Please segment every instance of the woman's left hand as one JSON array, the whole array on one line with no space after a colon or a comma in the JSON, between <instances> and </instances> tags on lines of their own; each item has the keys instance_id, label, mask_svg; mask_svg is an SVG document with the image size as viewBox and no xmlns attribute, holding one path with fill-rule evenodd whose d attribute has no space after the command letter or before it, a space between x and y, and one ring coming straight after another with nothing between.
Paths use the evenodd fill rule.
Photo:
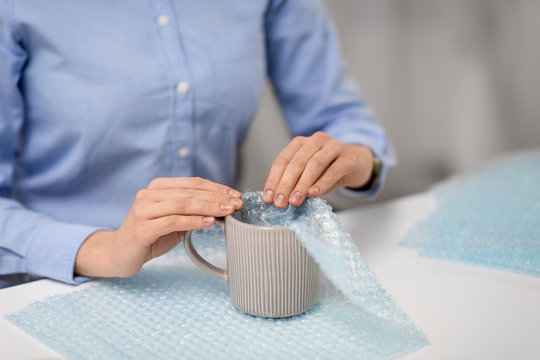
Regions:
<instances>
[{"instance_id":1,"label":"woman's left hand","mask_svg":"<svg viewBox=\"0 0 540 360\"><path fill-rule=\"evenodd\" d=\"M359 145L346 145L322 132L318 132L309 137L297 136L285 147L274 161L264 188L263 199L266 203L272 203L279 208L283 208L290 204L297 207L302 204L308 195L313 196L321 196L341 187L359 188L368 182L373 170L373 155L367 147Z\"/></svg>"}]
</instances>

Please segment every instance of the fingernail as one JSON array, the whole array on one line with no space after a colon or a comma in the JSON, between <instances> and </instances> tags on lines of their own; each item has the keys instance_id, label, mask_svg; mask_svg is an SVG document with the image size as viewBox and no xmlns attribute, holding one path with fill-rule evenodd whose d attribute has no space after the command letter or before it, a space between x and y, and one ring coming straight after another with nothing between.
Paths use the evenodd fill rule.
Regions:
<instances>
[{"instance_id":1,"label":"fingernail","mask_svg":"<svg viewBox=\"0 0 540 360\"><path fill-rule=\"evenodd\" d=\"M202 219L203 223L208 224L209 224L213 223L214 219L214 217L203 217Z\"/></svg>"},{"instance_id":2,"label":"fingernail","mask_svg":"<svg viewBox=\"0 0 540 360\"><path fill-rule=\"evenodd\" d=\"M242 206L243 203L241 199L233 198L231 198L230 201L235 207L239 207Z\"/></svg>"},{"instance_id":3,"label":"fingernail","mask_svg":"<svg viewBox=\"0 0 540 360\"><path fill-rule=\"evenodd\" d=\"M320 187L318 186L314 186L310 189L310 193L317 194L320 192Z\"/></svg>"},{"instance_id":4,"label":"fingernail","mask_svg":"<svg viewBox=\"0 0 540 360\"><path fill-rule=\"evenodd\" d=\"M230 196L237 197L241 197L241 193L235 190L231 189L231 191L230 189L228 193Z\"/></svg>"},{"instance_id":5,"label":"fingernail","mask_svg":"<svg viewBox=\"0 0 540 360\"><path fill-rule=\"evenodd\" d=\"M220 207L221 210L225 211L229 211L233 210L233 205L231 204L221 204Z\"/></svg>"},{"instance_id":6,"label":"fingernail","mask_svg":"<svg viewBox=\"0 0 540 360\"><path fill-rule=\"evenodd\" d=\"M276 199L275 201L275 205L279 207L285 207L286 203L285 196L283 194L279 194Z\"/></svg>"},{"instance_id":7,"label":"fingernail","mask_svg":"<svg viewBox=\"0 0 540 360\"><path fill-rule=\"evenodd\" d=\"M291 196L290 201L290 202L297 203L301 202L302 198L302 194L298 191L297 191Z\"/></svg>"},{"instance_id":8,"label":"fingernail","mask_svg":"<svg viewBox=\"0 0 540 360\"><path fill-rule=\"evenodd\" d=\"M269 189L265 191L263 195L263 200L266 202L271 202L273 199L274 192L270 189Z\"/></svg>"}]
</instances>

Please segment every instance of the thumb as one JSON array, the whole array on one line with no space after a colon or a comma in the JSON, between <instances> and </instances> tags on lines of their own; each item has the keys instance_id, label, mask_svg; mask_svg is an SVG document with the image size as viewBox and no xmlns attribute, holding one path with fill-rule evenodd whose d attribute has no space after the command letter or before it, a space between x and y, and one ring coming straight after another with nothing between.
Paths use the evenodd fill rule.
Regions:
<instances>
[{"instance_id":1,"label":"thumb","mask_svg":"<svg viewBox=\"0 0 540 360\"><path fill-rule=\"evenodd\" d=\"M152 244L149 251L149 255L146 261L160 256L166 253L172 249L181 242L182 238L183 238L184 232L173 232L166 235L162 236L156 241Z\"/></svg>"}]
</instances>

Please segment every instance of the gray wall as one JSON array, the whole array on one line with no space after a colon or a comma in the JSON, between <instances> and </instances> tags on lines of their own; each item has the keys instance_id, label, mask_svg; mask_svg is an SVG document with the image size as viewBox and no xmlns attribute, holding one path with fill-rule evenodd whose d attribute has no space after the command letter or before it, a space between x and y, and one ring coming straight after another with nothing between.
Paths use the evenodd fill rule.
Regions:
<instances>
[{"instance_id":1,"label":"gray wall","mask_svg":"<svg viewBox=\"0 0 540 360\"><path fill-rule=\"evenodd\" d=\"M540 7L540 0L327 0L326 4L339 32L343 53L353 74L360 84L364 97L374 108L380 121L388 131L397 153L399 164L392 172L379 200L391 198L425 190L433 183L454 173L470 170L500 153L540 145ZM257 117L243 150L239 189L259 189L263 186L271 161L290 138L271 93L267 88ZM354 206L360 203L338 201L338 206Z\"/></svg>"}]
</instances>

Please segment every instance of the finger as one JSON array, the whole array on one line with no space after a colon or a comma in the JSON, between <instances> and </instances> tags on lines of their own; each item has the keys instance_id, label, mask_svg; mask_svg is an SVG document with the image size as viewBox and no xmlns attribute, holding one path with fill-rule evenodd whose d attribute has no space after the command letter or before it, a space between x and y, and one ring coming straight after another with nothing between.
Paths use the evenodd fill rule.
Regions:
<instances>
[{"instance_id":1,"label":"finger","mask_svg":"<svg viewBox=\"0 0 540 360\"><path fill-rule=\"evenodd\" d=\"M138 200L147 200L153 202L161 202L173 199L181 199L203 201L217 202L221 204L230 203L234 205L236 210L240 210L243 206L243 201L239 198L233 197L228 194L218 193L220 192L191 189L143 189L138 192L137 197Z\"/></svg>"},{"instance_id":2,"label":"finger","mask_svg":"<svg viewBox=\"0 0 540 360\"><path fill-rule=\"evenodd\" d=\"M211 226L215 221L215 217L192 216L174 215L158 218L150 221L149 224L152 228L158 237L166 235L173 232L192 230L205 228ZM153 239L152 242L154 242L156 238Z\"/></svg>"},{"instance_id":3,"label":"finger","mask_svg":"<svg viewBox=\"0 0 540 360\"><path fill-rule=\"evenodd\" d=\"M321 196L329 192L335 188L340 186L339 182L348 171L351 166L350 160L345 157L338 157L328 168L308 191L309 195L314 196Z\"/></svg>"},{"instance_id":4,"label":"finger","mask_svg":"<svg viewBox=\"0 0 540 360\"><path fill-rule=\"evenodd\" d=\"M193 215L220 217L226 216L233 213L235 210L235 205L229 202L209 201L205 201L196 199L180 198L172 198L161 202L155 203L145 208L145 219L154 219L162 217L166 217L172 215L184 215L188 216Z\"/></svg>"},{"instance_id":5,"label":"finger","mask_svg":"<svg viewBox=\"0 0 540 360\"><path fill-rule=\"evenodd\" d=\"M233 197L239 198L241 197L241 193L227 186L205 179L198 177L172 177L170 178L157 178L151 181L148 188L157 189L194 189L218 192L228 194Z\"/></svg>"},{"instance_id":6,"label":"finger","mask_svg":"<svg viewBox=\"0 0 540 360\"><path fill-rule=\"evenodd\" d=\"M339 149L333 146L331 147L326 147L317 152L309 161L305 169L297 183L289 198L289 203L294 206L300 206L306 198L309 190L321 176L337 158L339 154Z\"/></svg>"},{"instance_id":7,"label":"finger","mask_svg":"<svg viewBox=\"0 0 540 360\"><path fill-rule=\"evenodd\" d=\"M275 192L278 184L287 166L294 155L303 145L306 139L305 137L299 137L294 138L280 153L276 158L273 163L270 170L266 183L264 187L263 200L267 203L271 203L274 199Z\"/></svg>"},{"instance_id":8,"label":"finger","mask_svg":"<svg viewBox=\"0 0 540 360\"><path fill-rule=\"evenodd\" d=\"M290 161L285 170L280 180L276 189L274 203L276 207L283 208L288 205L288 200L292 192L305 169L310 159L322 148L322 144L317 141L307 141L296 153Z\"/></svg>"}]
</instances>

